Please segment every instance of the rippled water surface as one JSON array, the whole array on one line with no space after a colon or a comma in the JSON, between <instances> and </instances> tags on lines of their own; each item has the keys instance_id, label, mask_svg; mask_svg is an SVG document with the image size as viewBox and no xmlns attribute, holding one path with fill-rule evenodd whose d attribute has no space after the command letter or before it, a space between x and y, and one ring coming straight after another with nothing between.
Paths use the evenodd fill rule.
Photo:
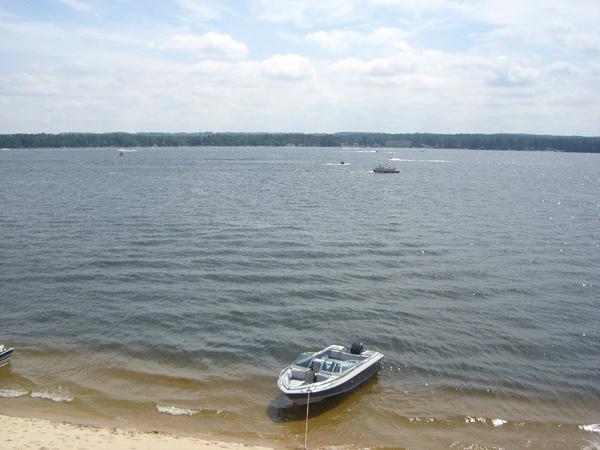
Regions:
<instances>
[{"instance_id":1,"label":"rippled water surface","mask_svg":"<svg viewBox=\"0 0 600 450\"><path fill-rule=\"evenodd\" d=\"M311 408L309 446L445 448L451 446L582 448L600 446L600 155L531 152L389 149L377 151L299 148L176 148L172 149L137 149L120 158L116 149L30 150L0 152L0 341L18 349L10 365L0 369L0 413L53 417L145 429L160 429L279 446L301 446L304 441L304 411L293 409L278 395L275 383L279 371L300 352L359 339L387 356L381 373L357 392ZM400 174L375 175L370 170L380 162L397 166Z\"/></svg>"}]
</instances>

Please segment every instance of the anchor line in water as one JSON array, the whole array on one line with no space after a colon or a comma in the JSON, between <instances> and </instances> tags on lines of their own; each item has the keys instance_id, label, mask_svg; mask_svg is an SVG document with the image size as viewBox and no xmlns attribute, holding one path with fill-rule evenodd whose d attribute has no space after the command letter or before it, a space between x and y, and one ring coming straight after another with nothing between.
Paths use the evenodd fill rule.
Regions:
<instances>
[{"instance_id":1,"label":"anchor line in water","mask_svg":"<svg viewBox=\"0 0 600 450\"><path fill-rule=\"evenodd\" d=\"M310 394L310 387L307 391L307 407L306 412L305 431L305 437L304 450L307 450L307 446L308 426L309 414Z\"/></svg>"}]
</instances>

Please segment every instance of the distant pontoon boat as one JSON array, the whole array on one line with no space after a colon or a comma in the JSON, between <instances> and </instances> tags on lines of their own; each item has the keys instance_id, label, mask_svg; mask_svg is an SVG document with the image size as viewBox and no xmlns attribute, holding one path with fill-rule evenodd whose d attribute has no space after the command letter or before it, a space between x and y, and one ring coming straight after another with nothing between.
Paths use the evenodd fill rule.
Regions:
<instances>
[{"instance_id":1,"label":"distant pontoon boat","mask_svg":"<svg viewBox=\"0 0 600 450\"><path fill-rule=\"evenodd\" d=\"M399 173L399 170L394 167L387 167L380 164L372 170L375 173Z\"/></svg>"}]
</instances>

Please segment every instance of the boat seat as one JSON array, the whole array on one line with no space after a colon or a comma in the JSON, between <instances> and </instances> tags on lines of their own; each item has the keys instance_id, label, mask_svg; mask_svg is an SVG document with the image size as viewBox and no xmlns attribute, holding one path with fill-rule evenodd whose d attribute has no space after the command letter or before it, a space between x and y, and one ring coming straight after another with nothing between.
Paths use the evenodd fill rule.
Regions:
<instances>
[{"instance_id":1,"label":"boat seat","mask_svg":"<svg viewBox=\"0 0 600 450\"><path fill-rule=\"evenodd\" d=\"M342 352L339 350L331 350L329 353L329 358L334 359L343 359L341 358Z\"/></svg>"},{"instance_id":2,"label":"boat seat","mask_svg":"<svg viewBox=\"0 0 600 450\"><path fill-rule=\"evenodd\" d=\"M331 378L329 376L318 373L317 375L316 373L316 378L315 376L317 382L324 381L325 381Z\"/></svg>"},{"instance_id":3,"label":"boat seat","mask_svg":"<svg viewBox=\"0 0 600 450\"><path fill-rule=\"evenodd\" d=\"M323 360L319 358L316 358L312 361L311 366L311 367L314 372L318 372L322 365L323 361Z\"/></svg>"},{"instance_id":4,"label":"boat seat","mask_svg":"<svg viewBox=\"0 0 600 450\"><path fill-rule=\"evenodd\" d=\"M344 361L361 359L359 354L357 355L337 350L331 350L329 353L329 358L331 359L335 359Z\"/></svg>"},{"instance_id":5,"label":"boat seat","mask_svg":"<svg viewBox=\"0 0 600 450\"><path fill-rule=\"evenodd\" d=\"M300 380L304 381L305 379L306 373L309 369L305 368L292 367L291 372L291 378L296 380Z\"/></svg>"}]
</instances>

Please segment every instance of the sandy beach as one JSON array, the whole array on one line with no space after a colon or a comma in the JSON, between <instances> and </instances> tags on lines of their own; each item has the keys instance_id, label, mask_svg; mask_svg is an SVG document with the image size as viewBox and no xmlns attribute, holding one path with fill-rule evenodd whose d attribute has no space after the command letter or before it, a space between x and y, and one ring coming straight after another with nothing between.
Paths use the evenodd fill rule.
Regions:
<instances>
[{"instance_id":1,"label":"sandy beach","mask_svg":"<svg viewBox=\"0 0 600 450\"><path fill-rule=\"evenodd\" d=\"M103 428L65 423L53 422L41 419L21 418L0 415L0 447L7 450L11 449L43 449L47 450L60 449L104 449L109 447L116 450L124 449L156 450L174 448L183 450L190 449L207 448L239 450L262 449L268 448L232 443L210 441L189 437L172 435L156 432L143 432L129 431L112 428Z\"/></svg>"}]
</instances>

